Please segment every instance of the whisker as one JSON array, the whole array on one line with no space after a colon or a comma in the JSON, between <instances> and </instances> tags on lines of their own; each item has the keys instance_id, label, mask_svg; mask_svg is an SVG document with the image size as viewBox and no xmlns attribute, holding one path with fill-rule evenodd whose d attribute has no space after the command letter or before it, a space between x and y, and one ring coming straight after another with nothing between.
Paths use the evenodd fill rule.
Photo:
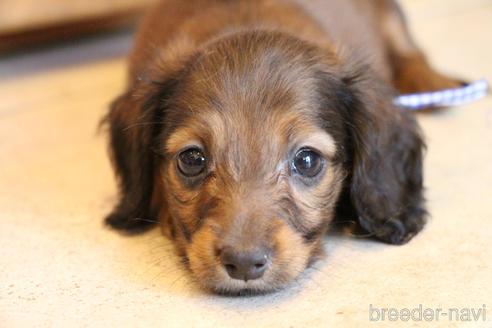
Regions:
<instances>
[{"instance_id":1,"label":"whisker","mask_svg":"<svg viewBox=\"0 0 492 328\"><path fill-rule=\"evenodd\" d=\"M180 276L172 282L170 286L173 287L174 287L175 283L176 283L184 278L185 278L189 275L185 274L183 274Z\"/></svg>"},{"instance_id":2,"label":"whisker","mask_svg":"<svg viewBox=\"0 0 492 328\"><path fill-rule=\"evenodd\" d=\"M339 220L335 220L330 223L330 225L341 224L351 223L352 224L357 224L358 222L354 220L345 220L341 221Z\"/></svg>"},{"instance_id":3,"label":"whisker","mask_svg":"<svg viewBox=\"0 0 492 328\"><path fill-rule=\"evenodd\" d=\"M135 221L139 221L152 223L156 223L160 224L160 221L156 220L149 219L139 218L133 218L130 220Z\"/></svg>"},{"instance_id":4,"label":"whisker","mask_svg":"<svg viewBox=\"0 0 492 328\"><path fill-rule=\"evenodd\" d=\"M141 126L151 125L164 124L164 122L138 122L140 123L135 123L128 126L123 129L123 131L128 131L129 129Z\"/></svg>"}]
</instances>

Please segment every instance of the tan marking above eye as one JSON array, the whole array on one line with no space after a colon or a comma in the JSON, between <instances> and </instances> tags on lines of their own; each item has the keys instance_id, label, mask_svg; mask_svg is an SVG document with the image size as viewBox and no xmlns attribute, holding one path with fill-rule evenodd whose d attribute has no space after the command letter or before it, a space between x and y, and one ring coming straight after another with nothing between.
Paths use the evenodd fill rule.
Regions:
<instances>
[{"instance_id":1,"label":"tan marking above eye","mask_svg":"<svg viewBox=\"0 0 492 328\"><path fill-rule=\"evenodd\" d=\"M336 144L333 138L327 133L323 131L315 131L317 132L296 136L294 143L297 144L299 148L305 147L308 148L312 148L317 150L325 157L329 158L335 155L336 151Z\"/></svg>"},{"instance_id":2,"label":"tan marking above eye","mask_svg":"<svg viewBox=\"0 0 492 328\"><path fill-rule=\"evenodd\" d=\"M195 135L190 129L185 128L181 128L172 134L167 140L165 145L165 149L166 153L171 154L176 154L183 149L192 146L196 146L203 149L203 144Z\"/></svg>"}]
</instances>

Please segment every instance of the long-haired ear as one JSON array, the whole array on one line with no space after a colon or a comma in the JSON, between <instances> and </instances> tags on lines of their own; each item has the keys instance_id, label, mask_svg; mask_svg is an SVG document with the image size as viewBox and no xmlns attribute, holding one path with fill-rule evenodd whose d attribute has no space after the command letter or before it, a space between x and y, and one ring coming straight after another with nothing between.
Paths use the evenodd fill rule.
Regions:
<instances>
[{"instance_id":1,"label":"long-haired ear","mask_svg":"<svg viewBox=\"0 0 492 328\"><path fill-rule=\"evenodd\" d=\"M160 221L158 216L162 209L164 197L159 197L158 192L163 192L156 183L158 176L160 159L155 150L156 139L162 134L166 119L166 112L182 78L186 75L194 59L199 55L192 41L186 39L161 52L157 51L155 58L149 62L131 61L130 72L134 79L127 91L113 102L109 112L103 121L109 125L111 157L119 185L119 201L111 213L105 219L106 224L114 228L130 233L135 233L147 230ZM144 66L145 70L138 78L135 73L139 66Z\"/></svg>"},{"instance_id":2,"label":"long-haired ear","mask_svg":"<svg viewBox=\"0 0 492 328\"><path fill-rule=\"evenodd\" d=\"M348 189L351 204L361 226L372 235L386 242L394 244L404 244L424 227L426 216L424 207L422 170L425 145L420 130L413 116L393 105L393 91L382 82L376 81L371 75L371 79L358 75L344 81L351 97L345 97L350 146L351 172Z\"/></svg>"},{"instance_id":3,"label":"long-haired ear","mask_svg":"<svg viewBox=\"0 0 492 328\"><path fill-rule=\"evenodd\" d=\"M151 203L154 190L155 171L157 162L156 155L153 150L153 144L159 132L159 122L164 121L163 112L159 106L161 93L156 90L155 86L149 87L135 86L114 101L105 120L109 124L110 144L110 151L113 165L119 184L119 201L111 214L107 216L105 222L111 227L131 233L144 231L151 227L157 220L157 213L159 209L153 208Z\"/></svg>"}]
</instances>

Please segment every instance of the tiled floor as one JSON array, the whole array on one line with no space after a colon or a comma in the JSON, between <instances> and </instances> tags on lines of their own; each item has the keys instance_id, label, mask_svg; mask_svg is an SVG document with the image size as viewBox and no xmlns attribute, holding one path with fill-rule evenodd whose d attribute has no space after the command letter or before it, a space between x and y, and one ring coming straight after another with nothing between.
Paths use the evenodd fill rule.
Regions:
<instances>
[{"instance_id":1,"label":"tiled floor","mask_svg":"<svg viewBox=\"0 0 492 328\"><path fill-rule=\"evenodd\" d=\"M414 308L420 306L434 308L486 308L488 321L473 322L466 326L492 327L492 98L488 98L464 107L450 109L437 114L419 115L429 146L426 163L427 194L432 219L425 231L404 247L392 247L371 241L335 236L326 237L328 258L312 269L296 284L281 292L261 297L233 298L205 295L189 280L187 274L177 262L169 242L156 231L134 238L123 237L102 227L101 220L114 201L115 185L106 154L105 139L97 131L97 124L111 99L123 88L125 65L123 55L130 38L125 34L0 60L0 327L48 327L71 326L131 327L148 326L179 327L195 326L200 327L298 327L369 326L369 307ZM471 79L482 77L492 80L492 2L484 0L406 0L405 4L418 39L436 65L446 71ZM426 326L458 326L462 324L442 316L438 322L422 323ZM386 321L380 325L393 327L394 323Z\"/></svg>"}]
</instances>

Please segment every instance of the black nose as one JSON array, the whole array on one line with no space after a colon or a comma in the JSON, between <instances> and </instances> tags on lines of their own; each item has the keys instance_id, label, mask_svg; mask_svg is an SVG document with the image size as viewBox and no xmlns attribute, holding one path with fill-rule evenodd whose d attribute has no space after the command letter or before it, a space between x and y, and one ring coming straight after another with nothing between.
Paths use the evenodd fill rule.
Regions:
<instances>
[{"instance_id":1,"label":"black nose","mask_svg":"<svg viewBox=\"0 0 492 328\"><path fill-rule=\"evenodd\" d=\"M223 265L231 278L245 281L257 279L263 275L267 268L268 256L266 250L259 250L244 252L237 251L229 247L227 247L222 250L220 258Z\"/></svg>"}]
</instances>

